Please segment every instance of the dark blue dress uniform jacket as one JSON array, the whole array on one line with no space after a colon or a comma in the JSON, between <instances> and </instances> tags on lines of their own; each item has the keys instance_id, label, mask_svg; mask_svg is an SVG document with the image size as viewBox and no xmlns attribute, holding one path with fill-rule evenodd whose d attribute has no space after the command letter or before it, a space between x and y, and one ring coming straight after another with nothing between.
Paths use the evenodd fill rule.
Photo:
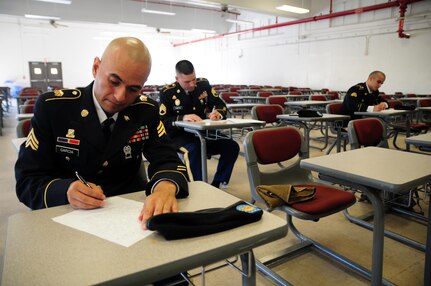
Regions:
<instances>
[{"instance_id":1,"label":"dark blue dress uniform jacket","mask_svg":"<svg viewBox=\"0 0 431 286\"><path fill-rule=\"evenodd\" d=\"M355 116L353 112L359 112L359 111L363 112L367 111L368 106L373 106L378 104L382 102L387 102L379 96L379 91L369 92L366 83L358 83L358 84L350 88L347 92L344 98L343 104L341 109L341 113L346 115L350 115L352 119L360 118L362 116Z\"/></svg>"},{"instance_id":2,"label":"dark blue dress uniform jacket","mask_svg":"<svg viewBox=\"0 0 431 286\"><path fill-rule=\"evenodd\" d=\"M156 102L144 96L139 96L132 105L119 113L110 141L106 143L93 101L92 92L93 83L82 89L65 89L41 95L36 104L35 112L32 122L32 129L25 143L20 147L19 156L15 166L16 190L18 198L30 208L37 209L61 205L68 203L66 192L69 186L76 178L74 172L78 171L86 180L101 186L106 196L110 196L145 190L148 196L151 191L151 186L160 179L169 179L176 182L180 188L177 197L186 197L188 193L186 168L179 159L173 146L158 115L159 110ZM147 184L139 172L143 153L150 163L148 170L150 180Z\"/></svg>"},{"instance_id":3,"label":"dark blue dress uniform jacket","mask_svg":"<svg viewBox=\"0 0 431 286\"><path fill-rule=\"evenodd\" d=\"M175 126L173 122L183 120L183 116L186 114L195 114L203 119L207 118L206 113L210 113L214 107L226 120L227 110L225 103L221 100L216 92L205 78L197 78L196 88L188 95L178 82L173 83L164 87L160 93L160 115L166 127L168 135L174 139L175 145L178 148L192 142L196 139L194 134L185 131L181 128Z\"/></svg>"}]
</instances>

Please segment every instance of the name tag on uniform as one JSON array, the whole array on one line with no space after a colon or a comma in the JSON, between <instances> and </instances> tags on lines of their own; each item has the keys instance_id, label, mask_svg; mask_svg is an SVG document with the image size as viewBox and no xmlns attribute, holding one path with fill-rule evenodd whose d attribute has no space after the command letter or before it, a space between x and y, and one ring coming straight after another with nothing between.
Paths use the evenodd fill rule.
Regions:
<instances>
[{"instance_id":1,"label":"name tag on uniform","mask_svg":"<svg viewBox=\"0 0 431 286\"><path fill-rule=\"evenodd\" d=\"M78 157L79 157L79 149L68 147L60 145L56 145L56 152L59 153L66 155L72 155Z\"/></svg>"}]
</instances>

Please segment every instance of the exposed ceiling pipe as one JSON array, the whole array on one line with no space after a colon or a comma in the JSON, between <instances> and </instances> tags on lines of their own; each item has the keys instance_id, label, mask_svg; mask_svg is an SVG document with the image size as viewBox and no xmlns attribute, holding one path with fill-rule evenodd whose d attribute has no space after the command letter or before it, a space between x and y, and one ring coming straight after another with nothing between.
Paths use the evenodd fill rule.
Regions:
<instances>
[{"instance_id":1,"label":"exposed ceiling pipe","mask_svg":"<svg viewBox=\"0 0 431 286\"><path fill-rule=\"evenodd\" d=\"M410 35L406 33L405 34L403 29L404 23L404 21L405 13L407 9L407 5L406 1L401 1L400 6L400 16L399 21L398 34L399 38L410 38Z\"/></svg>"},{"instance_id":2,"label":"exposed ceiling pipe","mask_svg":"<svg viewBox=\"0 0 431 286\"><path fill-rule=\"evenodd\" d=\"M411 4L411 3L423 1L424 0L402 0L390 2L369 6L338 12L322 15L301 19L288 22L259 27L243 30L227 33L217 35L199 39L189 41L181 43L173 44L174 47L177 47L194 43L226 37L228 37L247 33L266 30L271 29L300 24L335 18L350 15L357 14L395 7L403 5ZM409 34L404 34L402 28L403 25L398 26L401 27L401 33L405 36L399 36L406 38ZM404 20L404 15L400 19L400 23L401 25L401 20ZM400 14L401 12L401 6L400 8Z\"/></svg>"}]
</instances>

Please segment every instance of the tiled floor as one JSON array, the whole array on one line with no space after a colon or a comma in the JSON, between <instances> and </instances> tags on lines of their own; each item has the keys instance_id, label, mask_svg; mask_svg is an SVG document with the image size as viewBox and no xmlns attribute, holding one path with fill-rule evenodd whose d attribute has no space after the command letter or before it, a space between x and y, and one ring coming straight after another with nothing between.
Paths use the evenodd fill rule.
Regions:
<instances>
[{"instance_id":1,"label":"tiled floor","mask_svg":"<svg viewBox=\"0 0 431 286\"><path fill-rule=\"evenodd\" d=\"M348 222L342 214L336 214L317 222L307 222L295 220L297 227L305 234L324 245L336 250L343 255L369 268L371 263L371 245L372 233ZM329 260L316 252L311 252L279 265L274 268L278 274L287 279L295 285L369 285L369 281L361 277L342 266ZM3 259L7 228L7 218L14 213L29 211L17 200L14 189L15 180L13 168L17 157L17 153L10 140L16 137L15 132L16 121L15 116L17 107L11 106L11 112L5 114L3 134L0 138L0 259L0 274L3 266ZM385 239L383 276L397 285L423 285L424 253L389 239ZM386 228L403 234L420 242L424 243L426 238L426 227L421 224L390 214L385 219ZM236 164L227 192L244 200L250 201L249 188L244 157L240 156ZM206 285L241 285L241 280L240 274L231 268L227 267L207 274ZM270 244L255 249L255 257L260 258L291 245L299 240L290 232L286 237ZM351 209L352 214L361 214L370 210L370 205L361 202L355 204ZM274 284L258 273L257 280L257 285L272 285ZM208 166L210 178L214 171L217 161L211 158ZM319 156L324 154L316 149L311 149L311 156ZM428 198L421 204L426 214L428 207ZM198 285L203 285L198 277L193 280ZM275 211L280 217L284 217L283 213Z\"/></svg>"}]
</instances>

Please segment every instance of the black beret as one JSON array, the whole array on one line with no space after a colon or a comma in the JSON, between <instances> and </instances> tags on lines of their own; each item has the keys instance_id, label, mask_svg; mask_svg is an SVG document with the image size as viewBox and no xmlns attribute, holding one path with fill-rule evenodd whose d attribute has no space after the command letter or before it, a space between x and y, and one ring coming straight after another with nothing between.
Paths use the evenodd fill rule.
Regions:
<instances>
[{"instance_id":1,"label":"black beret","mask_svg":"<svg viewBox=\"0 0 431 286\"><path fill-rule=\"evenodd\" d=\"M154 216L147 221L147 229L157 231L161 234L168 240L187 238L200 236L220 232L258 221L262 216L263 212L260 208L242 201L238 202L225 208L219 208L205 209L194 212L183 212L162 214Z\"/></svg>"}]
</instances>

